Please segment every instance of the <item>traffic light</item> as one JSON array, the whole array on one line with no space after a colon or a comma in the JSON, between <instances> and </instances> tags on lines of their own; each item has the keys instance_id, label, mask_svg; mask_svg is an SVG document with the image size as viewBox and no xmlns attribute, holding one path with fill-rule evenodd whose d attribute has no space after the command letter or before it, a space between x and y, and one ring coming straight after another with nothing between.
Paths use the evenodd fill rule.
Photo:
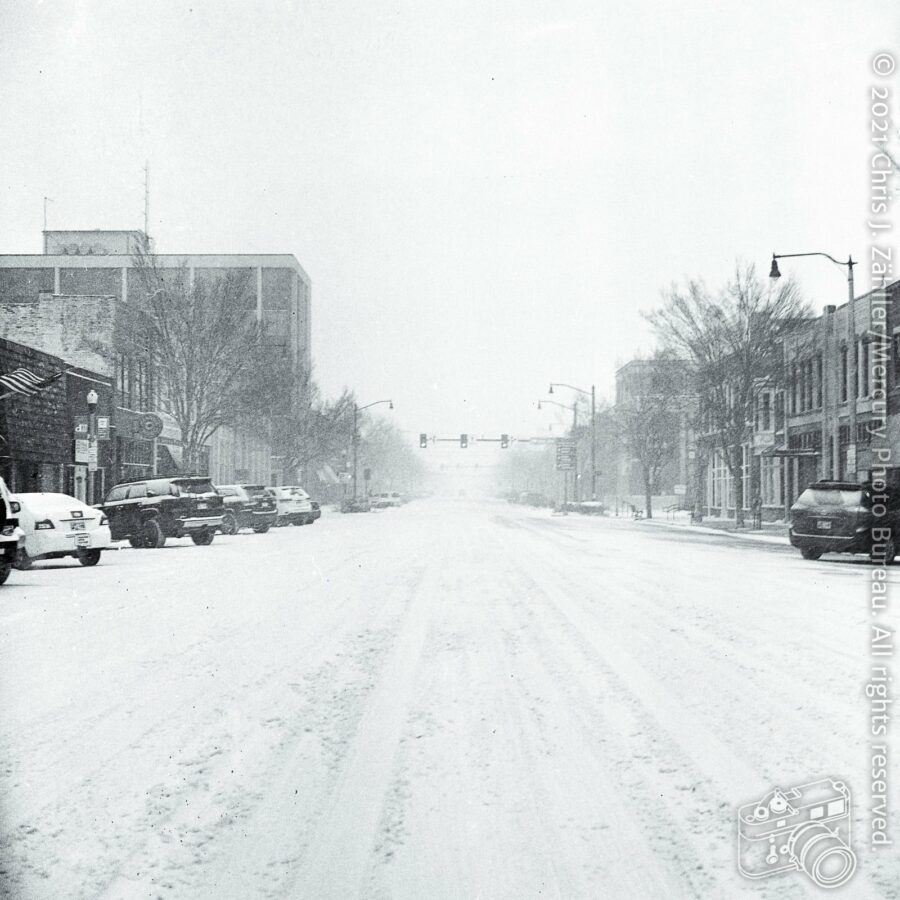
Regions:
<instances>
[{"instance_id":1,"label":"traffic light","mask_svg":"<svg viewBox=\"0 0 900 900\"><path fill-rule=\"evenodd\" d=\"M420 433L419 444L420 448L427 448L428 438L426 433Z\"/></svg>"},{"instance_id":2,"label":"traffic light","mask_svg":"<svg viewBox=\"0 0 900 900\"><path fill-rule=\"evenodd\" d=\"M462 433L460 436L460 449L466 449L468 445L468 434Z\"/></svg>"},{"instance_id":3,"label":"traffic light","mask_svg":"<svg viewBox=\"0 0 900 900\"><path fill-rule=\"evenodd\" d=\"M509 445L509 434L501 434L500 439L500 445L501 449L507 449Z\"/></svg>"}]
</instances>

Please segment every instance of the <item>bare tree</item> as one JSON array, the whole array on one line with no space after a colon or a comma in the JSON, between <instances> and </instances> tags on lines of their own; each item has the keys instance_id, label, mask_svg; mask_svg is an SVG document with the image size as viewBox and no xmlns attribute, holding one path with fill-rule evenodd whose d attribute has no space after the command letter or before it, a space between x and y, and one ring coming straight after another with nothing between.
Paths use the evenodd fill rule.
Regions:
<instances>
[{"instance_id":1,"label":"bare tree","mask_svg":"<svg viewBox=\"0 0 900 900\"><path fill-rule=\"evenodd\" d=\"M220 427L252 418L258 422L281 403L290 402L294 378L288 351L271 342L255 318L255 305L249 275L241 270L228 271L220 277L190 279L186 266L164 270L156 266L153 255L139 251L135 258L136 283L132 288L133 301L125 309L119 327L118 344L125 351L151 355L158 375L157 381L163 407L172 415L181 432L184 471L197 471L205 444Z\"/></svg>"},{"instance_id":2,"label":"bare tree","mask_svg":"<svg viewBox=\"0 0 900 900\"><path fill-rule=\"evenodd\" d=\"M750 436L757 393L762 386L780 383L783 378L782 345L784 338L810 316L793 281L784 281L775 288L764 286L753 265L737 263L734 277L720 290L712 293L701 280L690 280L684 289L671 287L661 308L649 314L648 318L663 345L691 363L700 400L699 432L719 451L733 479L736 516L739 526L744 524L744 485L743 446Z\"/></svg>"},{"instance_id":3,"label":"bare tree","mask_svg":"<svg viewBox=\"0 0 900 900\"><path fill-rule=\"evenodd\" d=\"M631 459L639 466L644 490L646 518L652 518L652 495L659 486L661 473L674 459L681 439L690 398L691 380L687 363L661 351L651 359L637 362L629 374L623 395L616 404L614 414L619 440Z\"/></svg>"}]
</instances>

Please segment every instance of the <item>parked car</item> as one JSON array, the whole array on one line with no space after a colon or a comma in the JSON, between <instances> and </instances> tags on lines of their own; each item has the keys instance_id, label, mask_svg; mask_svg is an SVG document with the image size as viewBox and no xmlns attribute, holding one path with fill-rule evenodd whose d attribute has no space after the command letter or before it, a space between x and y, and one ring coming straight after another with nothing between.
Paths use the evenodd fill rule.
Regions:
<instances>
[{"instance_id":1,"label":"parked car","mask_svg":"<svg viewBox=\"0 0 900 900\"><path fill-rule=\"evenodd\" d=\"M0 585L5 583L16 560L17 552L25 536L19 526L18 514L20 510L20 504L11 497L4 480L0 477Z\"/></svg>"},{"instance_id":2,"label":"parked car","mask_svg":"<svg viewBox=\"0 0 900 900\"><path fill-rule=\"evenodd\" d=\"M17 569L28 570L36 560L75 557L83 566L95 566L100 560L102 550L112 549L112 540L106 514L65 493L19 493L12 498L21 506L18 515L24 539L17 552L15 564Z\"/></svg>"},{"instance_id":3,"label":"parked car","mask_svg":"<svg viewBox=\"0 0 900 900\"><path fill-rule=\"evenodd\" d=\"M267 488L270 495L276 502L277 512L276 525L281 526L290 524L301 525L310 524L313 520L311 499L308 493L300 486L276 486Z\"/></svg>"},{"instance_id":4,"label":"parked car","mask_svg":"<svg viewBox=\"0 0 900 900\"><path fill-rule=\"evenodd\" d=\"M369 512L372 506L368 498L359 497L357 498L346 498L341 501L340 510L343 513L348 513Z\"/></svg>"},{"instance_id":5,"label":"parked car","mask_svg":"<svg viewBox=\"0 0 900 900\"><path fill-rule=\"evenodd\" d=\"M222 523L219 530L224 535L236 534L241 528L251 528L258 533L266 533L277 518L276 502L267 492L264 485L254 485L236 484L234 485L217 485L216 490L223 498L224 510Z\"/></svg>"},{"instance_id":6,"label":"parked car","mask_svg":"<svg viewBox=\"0 0 900 900\"><path fill-rule=\"evenodd\" d=\"M223 499L215 490L208 477L179 477L157 478L120 484L112 488L103 503L97 506L108 518L113 540L128 539L133 547L158 548L163 546L167 538L191 537L195 544L206 545L212 542L217 528L222 524L224 514Z\"/></svg>"},{"instance_id":7,"label":"parked car","mask_svg":"<svg viewBox=\"0 0 900 900\"><path fill-rule=\"evenodd\" d=\"M900 516L900 492L888 491L875 496L871 485L834 481L818 481L802 492L791 508L790 544L800 549L803 559L816 560L825 552L866 553L876 562L891 563L896 554ZM879 534L879 529L887 530Z\"/></svg>"}]
</instances>

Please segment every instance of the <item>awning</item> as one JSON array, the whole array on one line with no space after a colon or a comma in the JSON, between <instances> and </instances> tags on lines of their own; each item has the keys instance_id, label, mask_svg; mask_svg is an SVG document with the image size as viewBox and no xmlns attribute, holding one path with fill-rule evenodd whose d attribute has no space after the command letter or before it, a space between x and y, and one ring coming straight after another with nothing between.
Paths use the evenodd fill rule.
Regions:
<instances>
[{"instance_id":1,"label":"awning","mask_svg":"<svg viewBox=\"0 0 900 900\"><path fill-rule=\"evenodd\" d=\"M811 457L817 457L821 456L821 451L814 448L789 448L783 447L773 447L762 452L759 456L788 458Z\"/></svg>"}]
</instances>

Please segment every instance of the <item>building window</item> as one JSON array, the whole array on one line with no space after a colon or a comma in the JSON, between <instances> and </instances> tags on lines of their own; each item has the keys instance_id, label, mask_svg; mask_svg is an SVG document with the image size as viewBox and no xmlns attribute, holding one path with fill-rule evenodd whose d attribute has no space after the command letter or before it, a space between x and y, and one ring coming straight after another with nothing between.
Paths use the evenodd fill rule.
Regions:
<instances>
[{"instance_id":1,"label":"building window","mask_svg":"<svg viewBox=\"0 0 900 900\"><path fill-rule=\"evenodd\" d=\"M822 354L818 353L815 358L816 384L816 408L822 408L823 404L823 363Z\"/></svg>"},{"instance_id":2,"label":"building window","mask_svg":"<svg viewBox=\"0 0 900 900\"><path fill-rule=\"evenodd\" d=\"M792 414L799 412L797 399L798 395L798 379L797 366L792 364L791 373L791 400L790 405Z\"/></svg>"},{"instance_id":3,"label":"building window","mask_svg":"<svg viewBox=\"0 0 900 900\"><path fill-rule=\"evenodd\" d=\"M768 392L764 392L762 396L762 431L769 431L771 427L771 394Z\"/></svg>"},{"instance_id":4,"label":"building window","mask_svg":"<svg viewBox=\"0 0 900 900\"><path fill-rule=\"evenodd\" d=\"M860 397L868 397L870 390L870 344L866 341L860 341L860 353L861 371L859 374L858 382L861 389Z\"/></svg>"},{"instance_id":5,"label":"building window","mask_svg":"<svg viewBox=\"0 0 900 900\"><path fill-rule=\"evenodd\" d=\"M840 351L840 402L846 402L848 398L848 351L845 344Z\"/></svg>"}]
</instances>

